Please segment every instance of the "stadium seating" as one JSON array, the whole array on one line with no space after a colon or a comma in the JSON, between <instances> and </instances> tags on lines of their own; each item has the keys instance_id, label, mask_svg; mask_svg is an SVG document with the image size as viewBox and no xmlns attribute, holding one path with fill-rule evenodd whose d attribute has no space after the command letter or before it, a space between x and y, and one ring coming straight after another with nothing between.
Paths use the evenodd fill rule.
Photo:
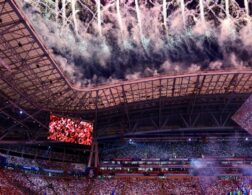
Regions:
<instances>
[{"instance_id":1,"label":"stadium seating","mask_svg":"<svg viewBox=\"0 0 252 195\"><path fill-rule=\"evenodd\" d=\"M128 143L122 146L114 144L105 145L101 151L101 160L110 160L114 158L124 158L126 157L142 159L143 158L158 158L162 159L175 158L195 158L205 156L230 157L243 157L252 156L251 145L252 147L252 142L245 141L235 141L234 140L227 142L226 140L225 142L221 141L204 143L200 142L166 142L156 143L158 142L152 143L136 143L132 144Z\"/></svg>"},{"instance_id":2,"label":"stadium seating","mask_svg":"<svg viewBox=\"0 0 252 195\"><path fill-rule=\"evenodd\" d=\"M232 191L247 192L242 194L248 194L251 187L252 178L248 177L225 177L221 178L211 177L181 177L159 178L133 177L127 178L128 177L114 178L98 178L94 179L71 177L52 177L34 174L13 170L1 169L0 172L0 194L43 194L75 194L106 195L116 194L135 195L154 195L152 194L163 195L193 194L195 195L199 194L220 195L225 195Z\"/></svg>"}]
</instances>

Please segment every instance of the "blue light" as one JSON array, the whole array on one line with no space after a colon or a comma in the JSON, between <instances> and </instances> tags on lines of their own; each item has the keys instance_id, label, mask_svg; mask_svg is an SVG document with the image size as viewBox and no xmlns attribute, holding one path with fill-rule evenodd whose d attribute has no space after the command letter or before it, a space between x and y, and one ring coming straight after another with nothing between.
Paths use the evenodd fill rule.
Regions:
<instances>
[{"instance_id":1,"label":"blue light","mask_svg":"<svg viewBox=\"0 0 252 195\"><path fill-rule=\"evenodd\" d=\"M134 143L132 139L129 139L129 144L133 144Z\"/></svg>"}]
</instances>

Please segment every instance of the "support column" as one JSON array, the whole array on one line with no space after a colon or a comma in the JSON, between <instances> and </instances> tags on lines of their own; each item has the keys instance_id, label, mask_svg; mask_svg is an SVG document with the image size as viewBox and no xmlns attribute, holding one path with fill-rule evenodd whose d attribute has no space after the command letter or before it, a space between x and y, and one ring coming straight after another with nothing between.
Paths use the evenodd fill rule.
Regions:
<instances>
[{"instance_id":1,"label":"support column","mask_svg":"<svg viewBox=\"0 0 252 195\"><path fill-rule=\"evenodd\" d=\"M98 144L96 141L95 146L95 167L96 169L99 165L99 151Z\"/></svg>"},{"instance_id":2,"label":"support column","mask_svg":"<svg viewBox=\"0 0 252 195\"><path fill-rule=\"evenodd\" d=\"M88 165L89 169L92 165L93 157L94 143L92 143L89 157Z\"/></svg>"},{"instance_id":3,"label":"support column","mask_svg":"<svg viewBox=\"0 0 252 195\"><path fill-rule=\"evenodd\" d=\"M99 166L99 151L98 144L97 142L93 142L91 146L90 154L89 156L88 167L91 168L93 167L96 168Z\"/></svg>"}]
</instances>

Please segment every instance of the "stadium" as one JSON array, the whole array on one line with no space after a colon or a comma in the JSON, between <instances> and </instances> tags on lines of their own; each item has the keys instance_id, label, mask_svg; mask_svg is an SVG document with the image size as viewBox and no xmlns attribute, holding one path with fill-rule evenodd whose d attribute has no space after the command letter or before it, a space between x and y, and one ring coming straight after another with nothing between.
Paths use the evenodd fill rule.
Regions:
<instances>
[{"instance_id":1,"label":"stadium","mask_svg":"<svg viewBox=\"0 0 252 195\"><path fill-rule=\"evenodd\" d=\"M252 27L252 2L248 0L219 0L215 1L199 0L111 0L0 0L0 179L0 194L89 194L96 195L123 194L127 195L228 194L252 194Z\"/></svg>"}]
</instances>

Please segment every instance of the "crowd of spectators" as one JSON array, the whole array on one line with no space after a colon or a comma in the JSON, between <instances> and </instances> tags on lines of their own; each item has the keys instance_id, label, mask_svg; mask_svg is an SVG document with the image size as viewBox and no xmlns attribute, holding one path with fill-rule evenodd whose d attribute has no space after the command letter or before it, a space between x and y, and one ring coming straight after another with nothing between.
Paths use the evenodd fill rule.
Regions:
<instances>
[{"instance_id":1,"label":"crowd of spectators","mask_svg":"<svg viewBox=\"0 0 252 195\"><path fill-rule=\"evenodd\" d=\"M102 147L101 152L101 160L110 160L114 158L135 158L139 159L156 158L164 159L173 158L198 158L206 156L229 157L245 157L252 156L252 142L244 140L245 141L217 142L206 142L208 143L191 141L181 142L164 142L156 143L158 142L152 143L154 142L146 143L127 143L123 145L113 144L108 144Z\"/></svg>"},{"instance_id":2,"label":"crowd of spectators","mask_svg":"<svg viewBox=\"0 0 252 195\"><path fill-rule=\"evenodd\" d=\"M44 160L32 159L14 156L6 155L2 154L0 155L6 159L6 165L4 166L10 166L16 168L25 168L29 167L32 168L36 168L37 170L41 169L46 170L62 170L62 171L70 173L71 172L84 172L86 168L86 165L82 163L83 164L77 163L72 163L60 162L56 161Z\"/></svg>"},{"instance_id":3,"label":"crowd of spectators","mask_svg":"<svg viewBox=\"0 0 252 195\"><path fill-rule=\"evenodd\" d=\"M22 193L22 191L21 191L14 185L6 179L5 173L1 170L0 173L0 194L2 195L6 194L13 195L21 195Z\"/></svg>"},{"instance_id":4,"label":"crowd of spectators","mask_svg":"<svg viewBox=\"0 0 252 195\"><path fill-rule=\"evenodd\" d=\"M49 176L33 174L15 170L16 171L7 170L5 169L0 171L0 175L1 179L7 182L8 186L13 186L18 192L18 190L24 193L21 194L67 194L67 192L85 192L87 187L88 183L85 178L79 178L55 177L49 177Z\"/></svg>"},{"instance_id":5,"label":"crowd of spectators","mask_svg":"<svg viewBox=\"0 0 252 195\"><path fill-rule=\"evenodd\" d=\"M206 193L207 194L221 194L236 195L240 194L241 195L248 195L252 194L252 182L251 178L247 177L243 177L235 180L230 179L216 180L213 179L207 182L211 182L211 185L205 185ZM201 178L201 181L205 179L203 178Z\"/></svg>"},{"instance_id":6,"label":"crowd of spectators","mask_svg":"<svg viewBox=\"0 0 252 195\"><path fill-rule=\"evenodd\" d=\"M203 194L214 195L225 195L230 192L239 191L243 194L248 194L252 186L252 178L248 177L226 177L222 178L212 177L169 177L167 178L139 177L103 178L93 178L61 177L51 177L43 175L38 175L14 170L0 169L0 194L43 194L66 194L111 195L111 194L118 195L154 195L152 194L161 195L179 195L190 194L199 195Z\"/></svg>"},{"instance_id":7,"label":"crowd of spectators","mask_svg":"<svg viewBox=\"0 0 252 195\"><path fill-rule=\"evenodd\" d=\"M50 129L49 130L49 134L48 139L60 141L87 145L91 145L92 141L92 137L93 127L91 123L86 122L68 118L60 117L53 115L50 116L50 121L51 121L49 125Z\"/></svg>"},{"instance_id":8,"label":"crowd of spectators","mask_svg":"<svg viewBox=\"0 0 252 195\"><path fill-rule=\"evenodd\" d=\"M144 194L148 195L155 194L160 194L162 191L162 183L157 180L148 180L138 179L134 179L129 182L129 186L127 186L127 189L129 189L129 194ZM138 186L149 186L148 187L148 189L146 189L143 187L142 188Z\"/></svg>"},{"instance_id":9,"label":"crowd of spectators","mask_svg":"<svg viewBox=\"0 0 252 195\"><path fill-rule=\"evenodd\" d=\"M202 194L203 191L200 185L198 178L184 178L182 179L173 179L168 182L164 182L164 186L163 188L167 194Z\"/></svg>"}]
</instances>

